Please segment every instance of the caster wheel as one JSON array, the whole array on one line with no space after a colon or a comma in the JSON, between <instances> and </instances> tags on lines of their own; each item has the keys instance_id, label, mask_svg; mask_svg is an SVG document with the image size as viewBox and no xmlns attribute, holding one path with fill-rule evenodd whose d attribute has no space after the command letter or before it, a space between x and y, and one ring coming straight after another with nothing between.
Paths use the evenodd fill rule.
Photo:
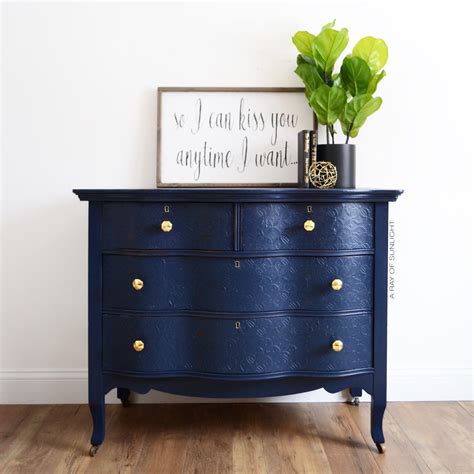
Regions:
<instances>
[{"instance_id":1,"label":"caster wheel","mask_svg":"<svg viewBox=\"0 0 474 474\"><path fill-rule=\"evenodd\" d=\"M128 400L122 400L121 402L123 407L129 407L130 405L130 401Z\"/></svg>"},{"instance_id":2,"label":"caster wheel","mask_svg":"<svg viewBox=\"0 0 474 474\"><path fill-rule=\"evenodd\" d=\"M359 397L355 397L351 400L353 401L351 402L353 406L359 406Z\"/></svg>"},{"instance_id":3,"label":"caster wheel","mask_svg":"<svg viewBox=\"0 0 474 474\"><path fill-rule=\"evenodd\" d=\"M385 453L386 449L384 444L376 443L377 451L378 449L379 454L381 454Z\"/></svg>"},{"instance_id":4,"label":"caster wheel","mask_svg":"<svg viewBox=\"0 0 474 474\"><path fill-rule=\"evenodd\" d=\"M99 446L93 445L92 445L89 451L89 456L94 457L96 455L99 448Z\"/></svg>"}]
</instances>

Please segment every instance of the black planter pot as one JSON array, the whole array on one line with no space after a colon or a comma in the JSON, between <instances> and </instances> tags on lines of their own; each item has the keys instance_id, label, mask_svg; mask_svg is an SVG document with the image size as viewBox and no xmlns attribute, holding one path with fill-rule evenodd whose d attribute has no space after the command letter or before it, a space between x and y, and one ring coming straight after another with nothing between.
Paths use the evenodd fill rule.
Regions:
<instances>
[{"instance_id":1,"label":"black planter pot","mask_svg":"<svg viewBox=\"0 0 474 474\"><path fill-rule=\"evenodd\" d=\"M356 186L355 172L356 168L356 147L352 144L325 144L317 146L317 161L325 161L330 162L337 168L337 179L335 187L338 188L355 188Z\"/></svg>"}]
</instances>

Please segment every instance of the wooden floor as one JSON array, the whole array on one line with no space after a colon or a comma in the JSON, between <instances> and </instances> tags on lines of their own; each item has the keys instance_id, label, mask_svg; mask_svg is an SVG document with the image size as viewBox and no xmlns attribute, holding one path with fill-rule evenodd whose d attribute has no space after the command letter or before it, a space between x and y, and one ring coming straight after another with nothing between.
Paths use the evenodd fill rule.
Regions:
<instances>
[{"instance_id":1,"label":"wooden floor","mask_svg":"<svg viewBox=\"0 0 474 474\"><path fill-rule=\"evenodd\" d=\"M390 472L399 473L434 472L473 473L473 402L425 402L420 403L390 403L386 412L384 423L386 442L386 454L378 455L369 433L370 404L362 403L357 407L340 403L288 404L227 404L131 405L128 409L116 404L107 406L107 438L95 458L88 456L91 422L87 405L13 406L0 406L0 473L70 473L74 472L121 473L125 472L184 473L353 473Z\"/></svg>"}]
</instances>

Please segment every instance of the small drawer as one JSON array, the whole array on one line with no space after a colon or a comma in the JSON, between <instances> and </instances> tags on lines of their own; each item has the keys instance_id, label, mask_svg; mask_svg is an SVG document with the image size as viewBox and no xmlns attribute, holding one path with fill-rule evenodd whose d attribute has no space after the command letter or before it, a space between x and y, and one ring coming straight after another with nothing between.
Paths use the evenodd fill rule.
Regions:
<instances>
[{"instance_id":1,"label":"small drawer","mask_svg":"<svg viewBox=\"0 0 474 474\"><path fill-rule=\"evenodd\" d=\"M372 310L373 274L373 256L321 257L280 257L235 259L223 257L192 257L170 256L162 257L103 255L103 304L104 308L147 311L178 310L225 312L254 312L288 310L326 311L351 310ZM336 280L341 281L342 287L338 289Z\"/></svg>"},{"instance_id":2,"label":"small drawer","mask_svg":"<svg viewBox=\"0 0 474 474\"><path fill-rule=\"evenodd\" d=\"M308 250L313 249L330 250L373 249L373 205L368 203L316 203L312 204L288 203L265 203L263 204L246 204L242 206L242 248L246 251L273 250Z\"/></svg>"},{"instance_id":3,"label":"small drawer","mask_svg":"<svg viewBox=\"0 0 474 474\"><path fill-rule=\"evenodd\" d=\"M192 316L170 317L137 317L105 314L103 318L103 368L110 371L156 375L163 373L194 373L250 375L255 374L318 372L331 373L370 368L372 364L372 317L368 313L335 318L321 317L299 317L283 316L258 318L254 317L237 320L230 318L204 318Z\"/></svg>"},{"instance_id":4,"label":"small drawer","mask_svg":"<svg viewBox=\"0 0 474 474\"><path fill-rule=\"evenodd\" d=\"M126 203L115 202L103 204L103 249L168 249L213 250L229 250L233 248L233 208L232 204L208 203Z\"/></svg>"}]
</instances>

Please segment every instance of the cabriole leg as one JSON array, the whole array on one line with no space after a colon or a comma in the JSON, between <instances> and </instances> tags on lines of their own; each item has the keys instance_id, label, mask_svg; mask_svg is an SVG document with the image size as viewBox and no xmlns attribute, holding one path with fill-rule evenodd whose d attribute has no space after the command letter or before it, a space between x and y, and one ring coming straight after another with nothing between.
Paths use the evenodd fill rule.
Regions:
<instances>
[{"instance_id":1,"label":"cabriole leg","mask_svg":"<svg viewBox=\"0 0 474 474\"><path fill-rule=\"evenodd\" d=\"M374 334L373 347L374 377L371 410L371 435L377 447L379 454L384 452L383 418L387 400L387 285L388 269L387 265L388 253L388 203L375 203L375 251L374 274L374 304L373 327Z\"/></svg>"},{"instance_id":2,"label":"cabriole leg","mask_svg":"<svg viewBox=\"0 0 474 474\"><path fill-rule=\"evenodd\" d=\"M89 452L91 456L95 455L97 451L99 446L103 443L105 435L105 410L104 395L99 398L94 400L90 400L89 406L93 421L93 432L91 438L91 448Z\"/></svg>"},{"instance_id":3,"label":"cabriole leg","mask_svg":"<svg viewBox=\"0 0 474 474\"><path fill-rule=\"evenodd\" d=\"M386 400L378 401L376 397L372 397L371 412L371 434L372 438L375 443L379 453L385 452L384 442L385 442L383 431L383 419L384 413L386 406Z\"/></svg>"},{"instance_id":4,"label":"cabriole leg","mask_svg":"<svg viewBox=\"0 0 474 474\"><path fill-rule=\"evenodd\" d=\"M129 400L130 390L129 390L125 388L119 388L121 387L117 388L117 398L121 400L121 402L124 407L128 407L130 403Z\"/></svg>"},{"instance_id":5,"label":"cabriole leg","mask_svg":"<svg viewBox=\"0 0 474 474\"><path fill-rule=\"evenodd\" d=\"M105 436L105 405L103 385L102 366L102 271L101 233L102 203L93 202L89 203L89 260L88 307L88 342L89 406L93 421L93 430L89 454L94 457Z\"/></svg>"}]
</instances>

